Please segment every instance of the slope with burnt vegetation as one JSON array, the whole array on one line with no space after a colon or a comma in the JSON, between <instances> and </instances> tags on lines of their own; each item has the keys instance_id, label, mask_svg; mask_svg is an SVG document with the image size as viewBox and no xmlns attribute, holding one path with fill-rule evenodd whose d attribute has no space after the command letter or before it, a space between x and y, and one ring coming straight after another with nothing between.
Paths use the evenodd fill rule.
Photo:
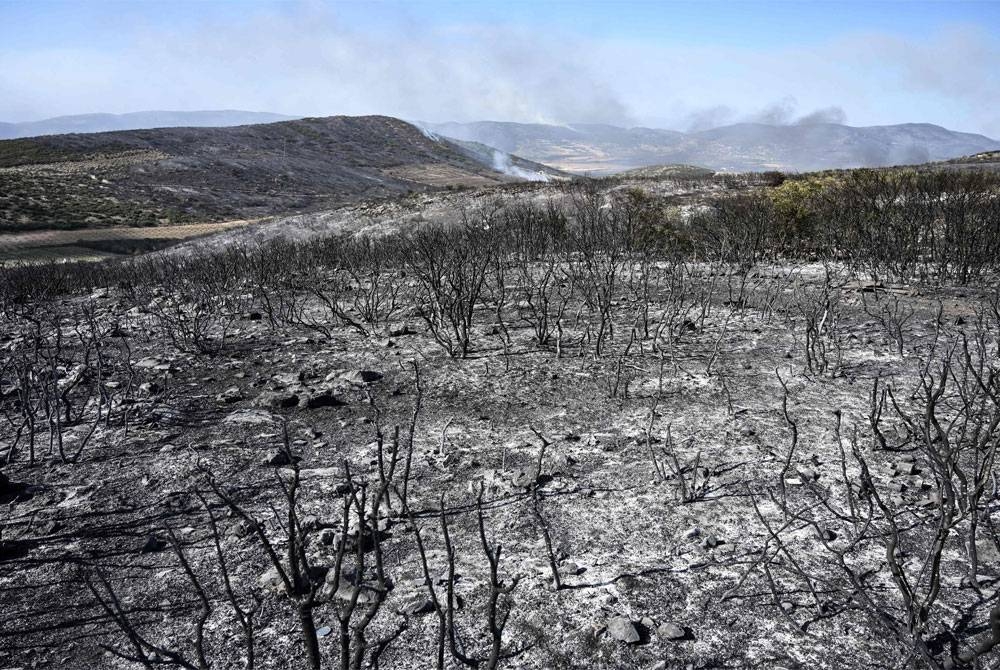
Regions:
<instances>
[{"instance_id":1,"label":"slope with burnt vegetation","mask_svg":"<svg viewBox=\"0 0 1000 670\"><path fill-rule=\"evenodd\" d=\"M996 667L995 645L1000 641L1000 540L994 520L1000 502L994 478L1000 421L999 256L948 250L949 230L975 230L976 248L996 249L995 183L864 172L803 193L795 208L780 179L705 184L701 207L676 206L677 183L608 181L456 196L453 210L372 235L336 232L297 242L279 238L156 254L137 261L6 270L0 288L4 345L0 367L4 517L0 542L0 665L46 667L322 668L673 667Z\"/></svg>"},{"instance_id":2,"label":"slope with burnt vegetation","mask_svg":"<svg viewBox=\"0 0 1000 670\"><path fill-rule=\"evenodd\" d=\"M464 147L427 134L405 122L387 116L318 118L226 128L173 128L48 136L0 142L0 230L154 225L258 217L279 213L327 208L362 199L449 187L483 186L517 180ZM533 163L529 169L556 174Z\"/></svg>"}]
</instances>

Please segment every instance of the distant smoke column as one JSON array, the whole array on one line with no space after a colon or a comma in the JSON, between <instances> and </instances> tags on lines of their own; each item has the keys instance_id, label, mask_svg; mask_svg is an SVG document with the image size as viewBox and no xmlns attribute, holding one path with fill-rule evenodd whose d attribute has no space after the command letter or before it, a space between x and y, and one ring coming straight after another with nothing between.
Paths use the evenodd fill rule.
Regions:
<instances>
[{"instance_id":1,"label":"distant smoke column","mask_svg":"<svg viewBox=\"0 0 1000 670\"><path fill-rule=\"evenodd\" d=\"M545 182L549 181L549 177L543 173L524 169L512 164L510 155L495 149L493 156L493 169L504 174L529 181L536 181Z\"/></svg>"}]
</instances>

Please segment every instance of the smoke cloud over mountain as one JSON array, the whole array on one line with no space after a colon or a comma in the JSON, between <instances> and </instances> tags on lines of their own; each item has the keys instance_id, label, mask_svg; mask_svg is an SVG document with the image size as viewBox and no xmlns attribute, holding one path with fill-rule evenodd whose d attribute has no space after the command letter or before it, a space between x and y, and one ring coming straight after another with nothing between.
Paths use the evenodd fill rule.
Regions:
<instances>
[{"instance_id":1,"label":"smoke cloud over mountain","mask_svg":"<svg viewBox=\"0 0 1000 670\"><path fill-rule=\"evenodd\" d=\"M152 109L249 109L294 115L381 114L430 121L502 120L556 124L595 123L700 130L741 121L777 124L843 123L868 125L923 121L1000 137L1000 118L992 111L1000 94L1000 37L972 25L946 27L919 43L888 33L829 35L816 43L769 46L679 42L672 39L616 39L562 25L490 24L425 17L401 10L397 21L363 25L345 19L338 5L293 4L244 14L240 18L154 28L139 23L121 31L121 39L74 44L27 47L2 39L12 27L0 30L0 121L17 121L97 111L116 113Z\"/></svg>"}]
</instances>

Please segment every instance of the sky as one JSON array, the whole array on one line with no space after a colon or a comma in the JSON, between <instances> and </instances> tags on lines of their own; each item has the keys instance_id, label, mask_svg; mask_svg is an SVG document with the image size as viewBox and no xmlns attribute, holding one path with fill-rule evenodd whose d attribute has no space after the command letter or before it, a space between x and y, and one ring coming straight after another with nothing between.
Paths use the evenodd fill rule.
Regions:
<instances>
[{"instance_id":1,"label":"sky","mask_svg":"<svg viewBox=\"0 0 1000 670\"><path fill-rule=\"evenodd\" d=\"M299 115L382 114L430 122L490 120L563 124L594 123L693 130L739 122L794 123L842 122L857 126L925 122L1000 139L1000 2L923 2L719 1L679 2L501 1L322 2L318 0L0 0L0 121L17 122L70 114L154 110L238 109Z\"/></svg>"}]
</instances>

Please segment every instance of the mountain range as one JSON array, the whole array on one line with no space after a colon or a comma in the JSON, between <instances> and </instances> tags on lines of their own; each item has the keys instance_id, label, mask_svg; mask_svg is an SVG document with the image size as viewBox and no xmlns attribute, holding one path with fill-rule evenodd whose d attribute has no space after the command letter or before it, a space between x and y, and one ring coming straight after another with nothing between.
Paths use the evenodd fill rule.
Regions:
<instances>
[{"instance_id":1,"label":"mountain range","mask_svg":"<svg viewBox=\"0 0 1000 670\"><path fill-rule=\"evenodd\" d=\"M1000 149L1000 142L978 134L958 132L930 124L912 123L880 126L856 127L833 123L813 123L782 125L743 123L694 132L597 124L555 125L489 121L465 123L415 123L423 129L462 142L466 149L482 156L492 155L492 148L562 170L582 174L604 175L630 169L656 165L689 164L721 171L775 170L798 171L911 164L942 160ZM223 110L219 111L149 111L124 114L89 114L18 123L0 123L0 139L19 138L72 133L88 133L173 127L228 127L288 121L301 118L263 112Z\"/></svg>"},{"instance_id":2,"label":"mountain range","mask_svg":"<svg viewBox=\"0 0 1000 670\"><path fill-rule=\"evenodd\" d=\"M210 111L145 111L122 114L101 113L63 116L30 122L8 123L0 122L0 140L70 133L90 133L170 127L224 127L277 122L302 118L273 113L232 110L214 110Z\"/></svg>"},{"instance_id":3,"label":"mountain range","mask_svg":"<svg viewBox=\"0 0 1000 670\"><path fill-rule=\"evenodd\" d=\"M721 171L749 171L772 170L801 171L924 163L1000 149L1000 142L981 135L953 131L931 124L907 124L861 127L830 123L779 125L743 123L690 133L650 128L624 128L610 125L576 124L567 126L486 121L486 122L426 124L433 131L452 138L478 142L570 172L603 175L640 167L664 164L690 164Z\"/></svg>"}]
</instances>

